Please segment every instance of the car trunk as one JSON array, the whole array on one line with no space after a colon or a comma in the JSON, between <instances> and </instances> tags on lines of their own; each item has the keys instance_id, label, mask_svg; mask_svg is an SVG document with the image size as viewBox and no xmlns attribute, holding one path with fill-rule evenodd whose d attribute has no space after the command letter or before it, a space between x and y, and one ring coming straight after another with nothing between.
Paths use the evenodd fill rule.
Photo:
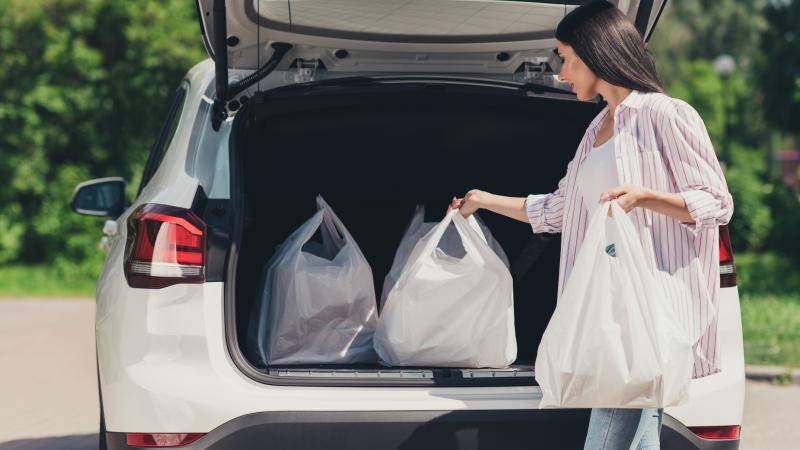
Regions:
<instances>
[{"instance_id":1,"label":"car trunk","mask_svg":"<svg viewBox=\"0 0 800 450\"><path fill-rule=\"evenodd\" d=\"M256 95L238 115L232 148L239 171L232 181L242 200L243 210L239 212L241 231L235 265L235 322L238 345L246 345L247 324L259 287L262 270L278 245L316 211L315 196L321 193L349 229L372 267L378 295L404 230L417 204L426 205L426 221L440 221L451 198L474 187L512 197L553 191L573 154L589 121L599 111L599 104L529 95L508 85L411 80L395 83L367 82L325 87L301 86ZM539 341L555 306L558 274L559 236L554 234L537 258L535 247L542 244L528 225L485 211L481 216L508 255L513 268L518 359L512 368L504 370L467 370L440 368L389 368L376 365L354 365L250 367L266 379L321 380L379 379L383 382L419 380L442 384L454 380L491 378L495 383L533 383L532 369Z\"/></svg>"}]
</instances>

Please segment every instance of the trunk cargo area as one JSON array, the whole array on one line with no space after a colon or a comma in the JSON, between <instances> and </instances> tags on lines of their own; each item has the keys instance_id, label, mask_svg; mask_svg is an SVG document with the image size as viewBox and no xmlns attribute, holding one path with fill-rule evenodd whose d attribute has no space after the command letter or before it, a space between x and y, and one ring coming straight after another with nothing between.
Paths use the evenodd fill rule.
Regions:
<instances>
[{"instance_id":1,"label":"trunk cargo area","mask_svg":"<svg viewBox=\"0 0 800 450\"><path fill-rule=\"evenodd\" d=\"M321 193L347 227L372 267L377 298L405 228L417 204L426 205L426 221L441 221L450 199L474 188L512 197L554 191L586 128L601 106L597 104L528 96L523 91L495 86L431 81L319 88L304 91L297 87L256 96L239 114L232 150L237 153L241 176L232 184L244 197L244 210L237 212L243 228L237 258L235 288L236 332L240 345L246 345L247 326L252 305L259 297L260 276L265 265L283 240L316 211L315 196ZM539 341L556 304L560 235L552 235L537 258L531 262L529 250L536 239L529 225L482 210L480 215L509 257L514 278L515 321L518 350L517 362L509 369L390 368L379 365L333 365L258 367L265 375L281 377L391 380L502 379L533 384L532 369Z\"/></svg>"}]
</instances>

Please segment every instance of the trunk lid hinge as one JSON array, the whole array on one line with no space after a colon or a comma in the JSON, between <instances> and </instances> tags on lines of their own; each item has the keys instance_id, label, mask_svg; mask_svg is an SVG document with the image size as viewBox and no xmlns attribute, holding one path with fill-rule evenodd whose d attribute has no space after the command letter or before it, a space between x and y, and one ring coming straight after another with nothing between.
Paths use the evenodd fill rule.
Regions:
<instances>
[{"instance_id":1,"label":"trunk lid hinge","mask_svg":"<svg viewBox=\"0 0 800 450\"><path fill-rule=\"evenodd\" d=\"M541 62L525 61L518 67L513 76L515 80L526 84L543 86L567 90L570 90L569 85L560 81L557 74L553 70L551 65L545 61Z\"/></svg>"},{"instance_id":2,"label":"trunk lid hinge","mask_svg":"<svg viewBox=\"0 0 800 450\"><path fill-rule=\"evenodd\" d=\"M212 109L211 120L213 130L218 131L223 121L228 117L227 108L228 101L271 73L278 65L288 51L292 48L292 44L276 42L272 44L273 52L268 61L254 72L243 79L228 86L227 32L225 0L214 0L214 40L213 44L214 50L215 72L216 91Z\"/></svg>"},{"instance_id":3,"label":"trunk lid hinge","mask_svg":"<svg viewBox=\"0 0 800 450\"><path fill-rule=\"evenodd\" d=\"M297 58L290 64L289 68L295 70L292 72L288 72L285 78L287 82L291 82L296 84L314 81L325 78L325 74L327 70L323 62L319 59L307 59Z\"/></svg>"}]
</instances>

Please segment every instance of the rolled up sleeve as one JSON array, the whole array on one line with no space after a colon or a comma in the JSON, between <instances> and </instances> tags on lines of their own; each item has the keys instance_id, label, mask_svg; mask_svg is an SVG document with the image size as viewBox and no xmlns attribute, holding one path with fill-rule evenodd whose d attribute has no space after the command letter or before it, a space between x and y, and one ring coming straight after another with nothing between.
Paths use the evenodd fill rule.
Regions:
<instances>
[{"instance_id":1,"label":"rolled up sleeve","mask_svg":"<svg viewBox=\"0 0 800 450\"><path fill-rule=\"evenodd\" d=\"M704 123L694 108L682 101L675 101L675 107L666 111L657 127L662 135L662 150L680 195L684 200L694 223L680 223L691 231L696 235L704 230L729 223L733 212L733 200L729 192L726 181Z\"/></svg>"},{"instance_id":2,"label":"rolled up sleeve","mask_svg":"<svg viewBox=\"0 0 800 450\"><path fill-rule=\"evenodd\" d=\"M528 218L534 233L560 233L562 230L563 218L563 214L565 202L564 194L567 182L567 174L559 181L557 190L548 194L529 195L526 199L525 206ZM567 172L569 174L569 165Z\"/></svg>"}]
</instances>

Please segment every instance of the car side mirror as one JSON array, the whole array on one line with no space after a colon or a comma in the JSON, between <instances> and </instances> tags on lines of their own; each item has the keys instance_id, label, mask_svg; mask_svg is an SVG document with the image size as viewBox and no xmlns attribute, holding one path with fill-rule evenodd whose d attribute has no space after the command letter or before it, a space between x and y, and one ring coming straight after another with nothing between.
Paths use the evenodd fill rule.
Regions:
<instances>
[{"instance_id":1,"label":"car side mirror","mask_svg":"<svg viewBox=\"0 0 800 450\"><path fill-rule=\"evenodd\" d=\"M81 183L75 188L70 205L71 209L79 214L104 217L111 217L115 218L122 214L125 208L125 182L123 178L117 177L111 177L91 180Z\"/></svg>"}]
</instances>

